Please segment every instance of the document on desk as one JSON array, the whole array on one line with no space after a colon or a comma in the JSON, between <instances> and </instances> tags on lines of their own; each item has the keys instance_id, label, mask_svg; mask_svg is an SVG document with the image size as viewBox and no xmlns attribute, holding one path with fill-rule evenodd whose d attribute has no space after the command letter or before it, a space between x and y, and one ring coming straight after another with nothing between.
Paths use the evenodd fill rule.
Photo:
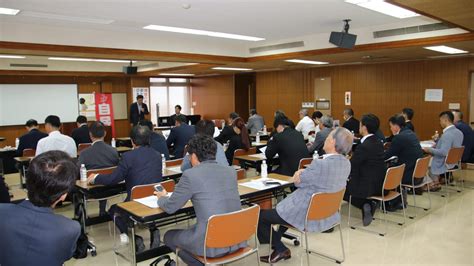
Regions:
<instances>
[{"instance_id":1,"label":"document on desk","mask_svg":"<svg viewBox=\"0 0 474 266\"><path fill-rule=\"evenodd\" d=\"M172 167L167 167L166 169L174 172L181 173L181 166L176 166Z\"/></svg>"},{"instance_id":2,"label":"document on desk","mask_svg":"<svg viewBox=\"0 0 474 266\"><path fill-rule=\"evenodd\" d=\"M133 200L144 205L150 208L158 208L158 200L156 196L154 195L146 197L143 198L135 199ZM168 197L172 195L172 192L169 192L167 195Z\"/></svg>"},{"instance_id":3,"label":"document on desk","mask_svg":"<svg viewBox=\"0 0 474 266\"><path fill-rule=\"evenodd\" d=\"M420 146L423 148L428 148L433 147L436 143L433 141L422 141L421 143L420 141Z\"/></svg>"},{"instance_id":4,"label":"document on desk","mask_svg":"<svg viewBox=\"0 0 474 266\"><path fill-rule=\"evenodd\" d=\"M243 183L239 183L239 185L247 187L258 190L265 190L271 188L277 187L283 185L288 184L289 182L281 180L269 178L261 178Z\"/></svg>"},{"instance_id":5,"label":"document on desk","mask_svg":"<svg viewBox=\"0 0 474 266\"><path fill-rule=\"evenodd\" d=\"M267 148L267 146L266 146L259 148L259 149L262 154L265 154L265 152Z\"/></svg>"},{"instance_id":6,"label":"document on desk","mask_svg":"<svg viewBox=\"0 0 474 266\"><path fill-rule=\"evenodd\" d=\"M265 160L266 158L265 154L264 153L260 153L258 154L252 154L247 156L252 157L259 159L261 159Z\"/></svg>"}]
</instances>

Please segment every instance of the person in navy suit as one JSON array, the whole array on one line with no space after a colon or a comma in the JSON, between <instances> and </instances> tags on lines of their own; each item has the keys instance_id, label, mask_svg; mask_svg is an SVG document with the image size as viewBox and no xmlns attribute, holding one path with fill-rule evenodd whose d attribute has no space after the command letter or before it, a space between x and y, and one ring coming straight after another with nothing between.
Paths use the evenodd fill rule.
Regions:
<instances>
[{"instance_id":1,"label":"person in navy suit","mask_svg":"<svg viewBox=\"0 0 474 266\"><path fill-rule=\"evenodd\" d=\"M79 146L79 144L86 143L92 143L92 141L89 135L89 130L88 126L87 119L85 116L81 115L76 118L77 128L73 130L71 136L74 140L76 144L76 146Z\"/></svg>"},{"instance_id":2,"label":"person in navy suit","mask_svg":"<svg viewBox=\"0 0 474 266\"><path fill-rule=\"evenodd\" d=\"M130 117L129 115L131 126L136 126L139 122L140 121L145 119L145 115L149 115L149 111L147 105L143 102L144 98L143 95L138 95L136 98L136 102L131 104L130 109Z\"/></svg>"},{"instance_id":3,"label":"person in navy suit","mask_svg":"<svg viewBox=\"0 0 474 266\"><path fill-rule=\"evenodd\" d=\"M164 155L166 160L170 160L169 152L165 137L161 134L159 134L155 132L153 132L153 125L151 121L147 120L143 120L139 122L139 126L144 126L148 127L151 131L150 142L150 146L155 150Z\"/></svg>"},{"instance_id":4,"label":"person in navy suit","mask_svg":"<svg viewBox=\"0 0 474 266\"><path fill-rule=\"evenodd\" d=\"M463 136L464 136L462 145L465 147L463 155L461 161L464 163L469 163L474 162L474 158L472 158L473 151L474 147L474 132L470 126L466 124L463 120L463 114L462 112L458 110L454 110L453 113L454 117L454 121L453 121L456 128L460 130L463 134Z\"/></svg>"},{"instance_id":5,"label":"person in navy suit","mask_svg":"<svg viewBox=\"0 0 474 266\"><path fill-rule=\"evenodd\" d=\"M53 209L57 204L65 200L68 193L73 187L79 172L78 168L69 155L61 151L50 151L41 154L31 161L26 181L29 198L18 204L0 204L0 234L1 238L0 245L0 265L61 265L72 257L76 249L76 244L81 232L79 223L61 215L54 214Z\"/></svg>"},{"instance_id":6,"label":"person in navy suit","mask_svg":"<svg viewBox=\"0 0 474 266\"><path fill-rule=\"evenodd\" d=\"M24 148L25 149L36 149L38 141L43 138L48 136L49 135L39 130L39 126L37 121L33 119L31 119L26 122L25 126L28 132L20 137L19 140L19 145L17 149L17 154L18 156L22 156Z\"/></svg>"},{"instance_id":7,"label":"person in navy suit","mask_svg":"<svg viewBox=\"0 0 474 266\"><path fill-rule=\"evenodd\" d=\"M182 158L184 155L184 149L190 139L194 136L195 132L195 127L186 124L186 116L177 116L175 123L175 128L172 128L169 136L166 142L169 147L172 145L174 146L174 153L175 159Z\"/></svg>"},{"instance_id":8,"label":"person in navy suit","mask_svg":"<svg viewBox=\"0 0 474 266\"><path fill-rule=\"evenodd\" d=\"M125 201L129 201L131 197L131 191L134 186L157 183L162 182L162 167L161 154L149 146L150 136L151 132L148 127L142 126L136 126L132 129L131 136L133 150L123 154L122 159L113 173L105 175L103 174L91 174L88 178L89 184L113 185L125 181L127 196ZM121 233L120 238L122 243L125 244L129 242L127 234L127 224L128 216L119 209L116 205L112 205L109 212L112 218L115 216L115 223ZM159 230L152 230L151 247L155 247L159 246ZM139 250L144 249L142 237L137 237L136 242Z\"/></svg>"},{"instance_id":9,"label":"person in navy suit","mask_svg":"<svg viewBox=\"0 0 474 266\"><path fill-rule=\"evenodd\" d=\"M343 111L343 117L345 121L343 124L343 128L344 127L355 134L359 135L359 121L353 117L354 115L354 111L350 108L348 108Z\"/></svg>"}]
</instances>

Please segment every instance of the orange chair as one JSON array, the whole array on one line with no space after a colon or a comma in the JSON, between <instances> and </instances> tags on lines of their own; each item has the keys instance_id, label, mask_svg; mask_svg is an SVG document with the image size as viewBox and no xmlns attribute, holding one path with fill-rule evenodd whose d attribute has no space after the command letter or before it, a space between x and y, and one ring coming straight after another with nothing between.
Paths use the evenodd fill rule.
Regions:
<instances>
[{"instance_id":1,"label":"orange chair","mask_svg":"<svg viewBox=\"0 0 474 266\"><path fill-rule=\"evenodd\" d=\"M414 202L414 205L408 205L417 208L421 208L427 211L432 208L431 207L431 197L430 195L429 186L427 186L428 188L429 208L423 207L418 207L416 203L416 199L415 190L431 183L433 181L423 181L426 176L428 172L429 165L431 158L431 156L427 156L422 158L417 159L415 167L413 172L412 179L412 184L402 184L402 187L410 188L412 191L413 198ZM417 216L415 211L415 215L411 216L409 216L410 220ZM415 182L415 180L420 180L419 182ZM415 183L419 183L416 186Z\"/></svg>"},{"instance_id":2,"label":"orange chair","mask_svg":"<svg viewBox=\"0 0 474 266\"><path fill-rule=\"evenodd\" d=\"M161 184L164 189L168 192L173 192L174 190L175 184L174 180L169 180L159 183L150 184L134 186L131 191L131 200L147 197L153 195L155 190L154 186L158 184Z\"/></svg>"},{"instance_id":3,"label":"orange chair","mask_svg":"<svg viewBox=\"0 0 474 266\"><path fill-rule=\"evenodd\" d=\"M22 155L24 157L34 157L35 155L36 150L34 149L24 149Z\"/></svg>"},{"instance_id":4,"label":"orange chair","mask_svg":"<svg viewBox=\"0 0 474 266\"><path fill-rule=\"evenodd\" d=\"M182 164L183 160L183 158L179 158L181 159L170 160L166 161L166 167L180 166Z\"/></svg>"},{"instance_id":5,"label":"orange chair","mask_svg":"<svg viewBox=\"0 0 474 266\"><path fill-rule=\"evenodd\" d=\"M234 151L234 155L233 158L237 157L235 156L249 155L256 154L257 149L255 148L257 147L252 147L247 150L247 151L243 149L238 149ZM233 160L233 165L235 165L240 166L239 161L240 160L234 159Z\"/></svg>"},{"instance_id":6,"label":"orange chair","mask_svg":"<svg viewBox=\"0 0 474 266\"><path fill-rule=\"evenodd\" d=\"M241 180L246 178L246 173L245 169L238 169L237 172L237 180Z\"/></svg>"},{"instance_id":7,"label":"orange chair","mask_svg":"<svg viewBox=\"0 0 474 266\"><path fill-rule=\"evenodd\" d=\"M341 247L342 251L342 259L337 258L318 252L309 249L309 244L307 235L309 232L307 231L308 223L312 221L316 221L325 219L335 214L340 212L340 208L345 191L345 188L340 191L332 193L314 193L311 198L306 214L305 227L303 231L293 227L288 227L298 231L304 235L306 245L305 246L305 250L307 257L307 262L310 266L309 259L309 254L313 253L332 260L339 264L345 260L345 254L342 231L340 220L330 227L333 228L339 226ZM271 231L269 243L272 243L272 231ZM271 252L271 244L270 249L269 255Z\"/></svg>"},{"instance_id":8,"label":"orange chair","mask_svg":"<svg viewBox=\"0 0 474 266\"><path fill-rule=\"evenodd\" d=\"M313 159L311 158L303 158L302 160L301 158L299 164L298 169L304 169L306 165L308 165L312 163Z\"/></svg>"},{"instance_id":9,"label":"orange chair","mask_svg":"<svg viewBox=\"0 0 474 266\"><path fill-rule=\"evenodd\" d=\"M82 143L78 145L78 153L80 156L80 153L84 150L88 148L93 144L91 143Z\"/></svg>"},{"instance_id":10,"label":"orange chair","mask_svg":"<svg viewBox=\"0 0 474 266\"><path fill-rule=\"evenodd\" d=\"M257 232L260 209L258 205L254 205L248 208L233 212L224 214L212 215L208 220L203 248L204 252L204 256L192 255L198 260L205 265L216 264L227 264L239 260L256 252L257 258L257 263L259 266L259 256L258 249ZM253 248L249 247L241 248L234 252L218 258L208 258L206 252L207 248L224 248L236 245L250 239L254 235L256 246ZM176 250L176 265L179 265L179 260L178 255L180 251L179 246Z\"/></svg>"},{"instance_id":11,"label":"orange chair","mask_svg":"<svg viewBox=\"0 0 474 266\"><path fill-rule=\"evenodd\" d=\"M450 181L453 177L453 173L461 170L461 161L465 146L460 146L462 147L454 147L449 150L447 155L445 159L445 164L447 169L448 169L445 174L445 187L448 188L449 186ZM460 193L461 189L458 184L457 187L457 192ZM449 165L455 165L455 167L449 168ZM442 197L446 197L443 193ZM460 183L464 184L464 181Z\"/></svg>"},{"instance_id":12,"label":"orange chair","mask_svg":"<svg viewBox=\"0 0 474 266\"><path fill-rule=\"evenodd\" d=\"M391 167L387 169L383 185L381 191L380 196L374 196L368 197L368 199L380 201L382 203L383 211L383 218L385 225L385 232L377 232L373 231L363 228L357 227L357 228L366 230L366 231L378 233L381 236L385 236L387 229L387 222L390 221L386 219L387 211L386 212L385 202L392 200L398 197L402 197L401 198L403 210L403 222L395 222L402 227L405 224L406 218L405 206L403 197L401 193L397 191L397 189L402 190L401 182L405 168L405 164L402 165ZM348 224L352 229L356 229L356 226L350 224L351 216L351 203L352 195L349 198L349 211ZM384 193L384 191L389 191L388 193Z\"/></svg>"}]
</instances>

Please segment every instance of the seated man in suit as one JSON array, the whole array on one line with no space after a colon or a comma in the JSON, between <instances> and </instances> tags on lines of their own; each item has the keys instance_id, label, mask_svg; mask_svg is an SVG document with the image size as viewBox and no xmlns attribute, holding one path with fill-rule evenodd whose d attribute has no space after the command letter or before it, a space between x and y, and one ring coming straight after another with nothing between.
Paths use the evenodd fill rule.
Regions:
<instances>
[{"instance_id":1,"label":"seated man in suit","mask_svg":"<svg viewBox=\"0 0 474 266\"><path fill-rule=\"evenodd\" d=\"M328 115L323 115L319 120L318 126L320 130L316 135L315 141L312 144L309 148L309 153L312 154L316 151L318 152L318 156L324 154L324 149L323 149L325 141L327 137L332 130L333 124L333 119L332 117Z\"/></svg>"},{"instance_id":2,"label":"seated man in suit","mask_svg":"<svg viewBox=\"0 0 474 266\"><path fill-rule=\"evenodd\" d=\"M89 135L89 130L86 117L82 115L79 115L76 120L77 128L73 130L71 135L74 140L76 144L76 146L79 146L79 144L86 143L91 143L92 141Z\"/></svg>"},{"instance_id":3,"label":"seated man in suit","mask_svg":"<svg viewBox=\"0 0 474 266\"><path fill-rule=\"evenodd\" d=\"M61 125L60 118L54 115L49 115L45 120L45 129L49 136L41 139L38 143L35 156L37 156L45 152L52 150L58 150L66 152L70 157L75 158L77 157L77 148L75 143L73 139L66 135L61 134L60 129Z\"/></svg>"},{"instance_id":4,"label":"seated man in suit","mask_svg":"<svg viewBox=\"0 0 474 266\"><path fill-rule=\"evenodd\" d=\"M414 126L412 122L411 121L413 118L414 114L414 110L411 108L403 108L402 113L403 117L405 118L405 122L406 126L405 127L409 129L414 132L415 132Z\"/></svg>"},{"instance_id":5,"label":"seated man in suit","mask_svg":"<svg viewBox=\"0 0 474 266\"><path fill-rule=\"evenodd\" d=\"M148 127L140 126L136 126L132 129L131 136L133 150L123 154L122 159L119 163L116 170L112 174L104 175L91 174L88 178L89 184L113 185L125 181L127 196L125 201L129 201L131 196L131 191L134 186L140 185L157 183L162 181L162 162L160 153L149 147L150 131ZM127 234L127 223L128 219L125 213L121 212L117 205L112 205L109 212L112 218L115 216L116 225L121 233L120 238L122 243L125 244L129 242ZM160 243L158 230L151 230L151 248L158 247ZM139 237L136 237L137 250L144 250L143 240Z\"/></svg>"},{"instance_id":6,"label":"seated man in suit","mask_svg":"<svg viewBox=\"0 0 474 266\"><path fill-rule=\"evenodd\" d=\"M143 120L139 122L139 125L148 127L149 128L151 132L150 141L150 146L155 150L164 155L166 160L170 160L169 152L165 137L161 134L154 132L152 122L148 120Z\"/></svg>"},{"instance_id":7,"label":"seated man in suit","mask_svg":"<svg viewBox=\"0 0 474 266\"><path fill-rule=\"evenodd\" d=\"M221 131L219 135L216 138L215 136L215 140L222 144L223 144L227 143L230 139L230 138L236 134L233 129L232 125L234 120L239 117L239 114L233 112L231 113L230 113L228 118L227 121L228 122Z\"/></svg>"},{"instance_id":8,"label":"seated man in suit","mask_svg":"<svg viewBox=\"0 0 474 266\"><path fill-rule=\"evenodd\" d=\"M143 103L144 99L143 95L138 95L136 98L137 101L131 104L130 109L130 116L129 114L130 123L132 127L137 125L139 121L144 120L146 115L150 114L147 106L144 102Z\"/></svg>"},{"instance_id":9,"label":"seated man in suit","mask_svg":"<svg viewBox=\"0 0 474 266\"><path fill-rule=\"evenodd\" d=\"M61 265L72 257L76 249L76 244L81 232L79 223L61 215L54 214L53 209L59 203L65 200L68 193L73 187L79 172L77 166L67 154L61 151L50 151L41 154L31 161L26 180L29 198L18 204L0 204L0 233L1 237L0 246L0 265Z\"/></svg>"},{"instance_id":10,"label":"seated man in suit","mask_svg":"<svg viewBox=\"0 0 474 266\"><path fill-rule=\"evenodd\" d=\"M89 134L92 141L92 145L81 152L78 161L79 165L84 164L87 170L105 168L117 166L119 162L119 156L117 150L104 142L104 139L106 135L106 130L104 125L101 121L97 121L92 123L89 127ZM100 215L105 215L106 200L104 200L99 202L99 210Z\"/></svg>"},{"instance_id":11,"label":"seated man in suit","mask_svg":"<svg viewBox=\"0 0 474 266\"><path fill-rule=\"evenodd\" d=\"M175 114L174 114L170 116L170 120L169 125L174 126L176 121L176 117L179 116L185 116L185 115L181 113L182 107L180 105L176 105L175 108Z\"/></svg>"},{"instance_id":12,"label":"seated man in suit","mask_svg":"<svg viewBox=\"0 0 474 266\"><path fill-rule=\"evenodd\" d=\"M460 130L463 134L463 140L462 144L465 148L461 162L466 163L474 162L472 155L474 147L474 132L470 126L466 124L463 120L463 114L462 112L458 110L454 110L453 113L454 119L453 121L456 128Z\"/></svg>"},{"instance_id":13,"label":"seated man in suit","mask_svg":"<svg viewBox=\"0 0 474 266\"><path fill-rule=\"evenodd\" d=\"M306 218L306 213L313 193L322 192L337 192L345 188L347 179L349 175L351 167L349 160L344 156L351 151L353 136L347 129L341 128L337 128L331 132L325 141L324 146L325 154L322 159L315 160L305 169L298 170L293 176L295 185L297 189L282 201L278 203L276 209L266 210L261 210L258 229L258 239L261 244L268 244L270 239L270 232L272 229L272 247L274 251L269 256L260 257L261 262L273 263L291 258L291 251L281 242L281 232L273 230L271 224L290 225L303 231ZM321 232L331 228L334 223L340 220L340 215L336 214L320 221L309 223L307 230L314 232Z\"/></svg>"},{"instance_id":14,"label":"seated man in suit","mask_svg":"<svg viewBox=\"0 0 474 266\"><path fill-rule=\"evenodd\" d=\"M166 191L159 192L155 192L158 198L158 205L166 212L170 214L174 213L184 206L189 200L193 203L197 223L188 229L169 230L164 237L164 242L171 250L175 251L178 246L181 249L179 253L182 260L188 265L203 265L188 253L203 256L204 252L203 248L208 218L213 215L227 213L237 211L241 209L240 197L238 190L236 172L232 167L220 165L216 162L216 143L209 135L197 134L189 142L188 147L192 168L184 172L174 190L173 194L168 197ZM205 250L208 257L220 257L247 245L244 242L238 245L226 248L209 249Z\"/></svg>"},{"instance_id":15,"label":"seated man in suit","mask_svg":"<svg viewBox=\"0 0 474 266\"><path fill-rule=\"evenodd\" d=\"M26 122L25 126L28 132L20 137L19 140L19 144L16 152L17 156L22 156L24 148L25 149L32 149L36 150L38 141L43 138L47 137L49 135L45 133L44 133L39 130L39 126L37 121L33 119L31 119Z\"/></svg>"},{"instance_id":16,"label":"seated man in suit","mask_svg":"<svg viewBox=\"0 0 474 266\"><path fill-rule=\"evenodd\" d=\"M382 190L386 169L384 158L384 149L382 143L374 134L379 127L379 120L374 114L367 114L362 116L360 123L360 134L363 136L360 143L353 154L351 160L351 171L344 199L349 202L349 196L352 196L352 205L362 210L363 225L368 226L372 221L373 215L376 209L376 204L373 200L368 200L367 197L380 195Z\"/></svg>"},{"instance_id":17,"label":"seated man in suit","mask_svg":"<svg viewBox=\"0 0 474 266\"><path fill-rule=\"evenodd\" d=\"M354 115L354 111L350 108L348 108L343 111L343 117L345 121L343 124L343 127L346 128L354 134L358 135L359 133L359 121L353 117Z\"/></svg>"},{"instance_id":18,"label":"seated man in suit","mask_svg":"<svg viewBox=\"0 0 474 266\"><path fill-rule=\"evenodd\" d=\"M306 109L301 109L299 112L300 121L298 123L295 128L298 131L302 133L305 140L308 139L309 132L314 130L315 129L315 125L313 120L308 116L308 110Z\"/></svg>"},{"instance_id":19,"label":"seated man in suit","mask_svg":"<svg viewBox=\"0 0 474 266\"><path fill-rule=\"evenodd\" d=\"M263 129L264 125L265 125L263 117L258 114L257 113L255 109L250 109L250 116L246 125L247 128L250 132L250 134L258 134L256 133Z\"/></svg>"},{"instance_id":20,"label":"seated man in suit","mask_svg":"<svg viewBox=\"0 0 474 266\"><path fill-rule=\"evenodd\" d=\"M166 142L169 147L172 145L174 146L174 153L175 159L183 158L184 154L184 149L188 142L192 137L195 133L195 127L187 124L187 120L185 116L176 116L175 127L171 129L170 134L167 139Z\"/></svg>"},{"instance_id":21,"label":"seated man in suit","mask_svg":"<svg viewBox=\"0 0 474 266\"><path fill-rule=\"evenodd\" d=\"M445 159L450 149L454 147L461 147L464 137L462 132L454 126L453 122L454 120L454 116L452 112L448 111L443 111L439 116L440 124L443 129L443 133L440 139L438 136L434 136L434 140L436 141L436 145L433 147L424 147L423 150L433 156L432 160L429 174L430 178L433 182L430 186L430 190L437 191L441 189L441 186L439 178L440 175L445 174L447 169L445 163ZM450 165L447 167L451 168L455 167L455 165Z\"/></svg>"},{"instance_id":22,"label":"seated man in suit","mask_svg":"<svg viewBox=\"0 0 474 266\"><path fill-rule=\"evenodd\" d=\"M215 125L212 121L208 120L201 120L195 125L196 133L197 134L206 135L212 137L214 132ZM216 156L216 161L219 165L228 166L228 164L223 147L219 142L215 141L217 147ZM183 162L181 166L181 170L184 171L188 169L192 168L192 166L189 152L183 157Z\"/></svg>"},{"instance_id":23,"label":"seated man in suit","mask_svg":"<svg viewBox=\"0 0 474 266\"><path fill-rule=\"evenodd\" d=\"M309 157L310 156L302 134L289 126L289 119L281 115L275 118L274 127L277 133L272 136L268 142L267 147L265 151L265 155L268 160L272 160L278 153L280 163L279 167L273 172L285 175L292 176L298 168L300 159Z\"/></svg>"}]
</instances>

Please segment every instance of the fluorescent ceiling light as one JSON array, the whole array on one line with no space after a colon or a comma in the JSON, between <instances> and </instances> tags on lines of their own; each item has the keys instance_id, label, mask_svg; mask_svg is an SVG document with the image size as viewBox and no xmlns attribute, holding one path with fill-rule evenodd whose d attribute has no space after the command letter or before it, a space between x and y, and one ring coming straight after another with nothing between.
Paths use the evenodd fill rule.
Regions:
<instances>
[{"instance_id":1,"label":"fluorescent ceiling light","mask_svg":"<svg viewBox=\"0 0 474 266\"><path fill-rule=\"evenodd\" d=\"M106 19L101 19L85 17L81 17L69 16L51 13L36 12L30 11L24 11L20 14L23 16L33 17L38 18L55 20L59 20L75 22L80 22L96 24L110 24L114 22L114 20Z\"/></svg>"},{"instance_id":2,"label":"fluorescent ceiling light","mask_svg":"<svg viewBox=\"0 0 474 266\"><path fill-rule=\"evenodd\" d=\"M171 73L161 73L158 75L163 76L193 76L196 74L187 74Z\"/></svg>"},{"instance_id":3,"label":"fluorescent ceiling light","mask_svg":"<svg viewBox=\"0 0 474 266\"><path fill-rule=\"evenodd\" d=\"M17 15L20 10L16 9L4 8L0 7L0 15Z\"/></svg>"},{"instance_id":4,"label":"fluorescent ceiling light","mask_svg":"<svg viewBox=\"0 0 474 266\"><path fill-rule=\"evenodd\" d=\"M250 71L254 69L245 68L241 68L225 67L215 67L211 69L218 70L222 70L237 71Z\"/></svg>"},{"instance_id":5,"label":"fluorescent ceiling light","mask_svg":"<svg viewBox=\"0 0 474 266\"><path fill-rule=\"evenodd\" d=\"M466 51L454 48L447 46L442 45L440 46L435 46L423 47L426 49L443 53L450 54L457 54L468 53L468 51Z\"/></svg>"},{"instance_id":6,"label":"fluorescent ceiling light","mask_svg":"<svg viewBox=\"0 0 474 266\"><path fill-rule=\"evenodd\" d=\"M329 62L315 61L306 60L294 59L289 59L291 60L286 60L284 61L294 63L309 64L320 65L329 64Z\"/></svg>"},{"instance_id":7,"label":"fluorescent ceiling light","mask_svg":"<svg viewBox=\"0 0 474 266\"><path fill-rule=\"evenodd\" d=\"M11 55L4 55L0 54L0 58L4 58L15 59L22 59L26 58L25 56Z\"/></svg>"},{"instance_id":8,"label":"fluorescent ceiling light","mask_svg":"<svg viewBox=\"0 0 474 266\"><path fill-rule=\"evenodd\" d=\"M49 57L48 60L65 61L73 61L92 62L96 62L115 63L130 63L130 60L124 60L106 59L96 59L82 58L78 58L60 57ZM136 63L138 61L132 61L132 63Z\"/></svg>"},{"instance_id":9,"label":"fluorescent ceiling light","mask_svg":"<svg viewBox=\"0 0 474 266\"><path fill-rule=\"evenodd\" d=\"M388 3L383 0L344 0L348 3L357 5L361 7L365 8L381 13L391 16L399 18L407 18L412 17L419 16L419 14L395 5Z\"/></svg>"},{"instance_id":10,"label":"fluorescent ceiling light","mask_svg":"<svg viewBox=\"0 0 474 266\"><path fill-rule=\"evenodd\" d=\"M155 25L149 25L144 27L144 29L162 31L180 33L188 34L201 35L213 37L233 39L249 41L257 41L266 40L263 38L248 36L233 34L218 32L208 31L204 30L200 30L185 28L174 27Z\"/></svg>"}]
</instances>

